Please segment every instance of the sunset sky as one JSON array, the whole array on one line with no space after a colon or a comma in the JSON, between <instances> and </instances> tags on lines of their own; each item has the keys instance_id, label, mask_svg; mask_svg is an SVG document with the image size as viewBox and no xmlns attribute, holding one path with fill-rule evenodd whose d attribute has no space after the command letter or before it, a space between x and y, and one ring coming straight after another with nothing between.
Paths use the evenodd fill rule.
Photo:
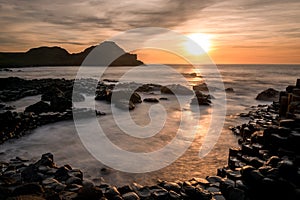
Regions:
<instances>
[{"instance_id":1,"label":"sunset sky","mask_svg":"<svg viewBox=\"0 0 300 200\"><path fill-rule=\"evenodd\" d=\"M300 63L300 0L294 0L198 0L191 0L187 1L177 0L151 0L147 1L125 0L88 0L84 1L80 0L65 1L57 0L48 1L42 0L0 0L0 51L5 52L14 51L26 51L32 47L45 46L59 46L67 49L70 53L79 52L90 46L95 45L117 34L130 29L144 27L163 27L184 34L196 40L202 37L198 42L203 44L214 63ZM173 58L149 51L137 52L140 59L148 63L160 61L167 63L175 62ZM182 52L189 53L189 48L182 47Z\"/></svg>"}]
</instances>

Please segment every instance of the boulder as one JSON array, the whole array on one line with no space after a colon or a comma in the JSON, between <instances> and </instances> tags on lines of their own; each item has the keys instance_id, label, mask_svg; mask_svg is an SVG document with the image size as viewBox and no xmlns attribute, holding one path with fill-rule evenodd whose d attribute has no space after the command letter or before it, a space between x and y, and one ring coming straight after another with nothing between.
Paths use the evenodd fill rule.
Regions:
<instances>
[{"instance_id":1,"label":"boulder","mask_svg":"<svg viewBox=\"0 0 300 200\"><path fill-rule=\"evenodd\" d=\"M138 189L137 190L136 192L141 199L151 199L151 191L148 186L143 187Z\"/></svg>"},{"instance_id":2,"label":"boulder","mask_svg":"<svg viewBox=\"0 0 300 200\"><path fill-rule=\"evenodd\" d=\"M119 187L118 190L120 193L120 194L124 194L130 192L134 191L133 190L130 185L126 185Z\"/></svg>"},{"instance_id":3,"label":"boulder","mask_svg":"<svg viewBox=\"0 0 300 200\"><path fill-rule=\"evenodd\" d=\"M160 200L161 199L168 199L169 195L168 191L164 189L156 189L152 194L153 198L156 199Z\"/></svg>"},{"instance_id":4,"label":"boulder","mask_svg":"<svg viewBox=\"0 0 300 200\"><path fill-rule=\"evenodd\" d=\"M43 178L39 172L38 174L38 170L36 166L32 164L30 165L24 169L21 173L22 180L26 182L39 182L43 180Z\"/></svg>"},{"instance_id":5,"label":"boulder","mask_svg":"<svg viewBox=\"0 0 300 200\"><path fill-rule=\"evenodd\" d=\"M72 107L72 103L71 99L68 99L64 97L57 96L57 97L52 98L50 102L50 107L52 111L57 112L63 112L67 110L67 109L71 109Z\"/></svg>"},{"instance_id":6,"label":"boulder","mask_svg":"<svg viewBox=\"0 0 300 200\"><path fill-rule=\"evenodd\" d=\"M99 188L92 185L83 185L83 186L78 192L78 199L87 200L97 200L101 199L101 198L103 195L102 190Z\"/></svg>"},{"instance_id":7,"label":"boulder","mask_svg":"<svg viewBox=\"0 0 300 200\"><path fill-rule=\"evenodd\" d=\"M41 194L45 191L43 189L39 184L35 183L27 183L29 184L24 184L19 186L14 189L13 194L15 196L23 195L36 194Z\"/></svg>"},{"instance_id":8,"label":"boulder","mask_svg":"<svg viewBox=\"0 0 300 200\"><path fill-rule=\"evenodd\" d=\"M160 97L159 100L167 101L169 99L166 97Z\"/></svg>"},{"instance_id":9,"label":"boulder","mask_svg":"<svg viewBox=\"0 0 300 200\"><path fill-rule=\"evenodd\" d=\"M33 112L37 114L44 113L44 112L48 112L52 109L50 109L50 105L47 103L43 101L40 101L36 103L25 108L25 112Z\"/></svg>"},{"instance_id":10,"label":"boulder","mask_svg":"<svg viewBox=\"0 0 300 200\"><path fill-rule=\"evenodd\" d=\"M111 90L106 88L103 88L96 91L95 101L96 100L100 100L101 102L101 100L110 102L111 100L112 92Z\"/></svg>"},{"instance_id":11,"label":"boulder","mask_svg":"<svg viewBox=\"0 0 300 200\"><path fill-rule=\"evenodd\" d=\"M203 91L207 92L208 90L207 84L205 83L200 83L202 84L195 85L193 86L193 90L196 91Z\"/></svg>"},{"instance_id":12,"label":"boulder","mask_svg":"<svg viewBox=\"0 0 300 200\"><path fill-rule=\"evenodd\" d=\"M234 89L232 88L227 88L226 87L225 92L230 93L234 93Z\"/></svg>"},{"instance_id":13,"label":"boulder","mask_svg":"<svg viewBox=\"0 0 300 200\"><path fill-rule=\"evenodd\" d=\"M119 196L120 194L116 187L114 186L110 186L106 188L105 193L105 197L108 197L106 198L111 199L115 197L115 196Z\"/></svg>"},{"instance_id":14,"label":"boulder","mask_svg":"<svg viewBox=\"0 0 300 200\"><path fill-rule=\"evenodd\" d=\"M173 182L168 182L164 181L159 184L159 185L165 189L169 191L172 190L178 193L179 193L181 188L178 184Z\"/></svg>"},{"instance_id":15,"label":"boulder","mask_svg":"<svg viewBox=\"0 0 300 200\"><path fill-rule=\"evenodd\" d=\"M146 98L142 101L146 102L153 103L159 103L159 100L155 98Z\"/></svg>"},{"instance_id":16,"label":"boulder","mask_svg":"<svg viewBox=\"0 0 300 200\"><path fill-rule=\"evenodd\" d=\"M53 99L51 98L58 97L64 97L64 93L58 88L53 86L54 87L51 87L44 92L41 97L41 100L44 101L50 101Z\"/></svg>"},{"instance_id":17,"label":"boulder","mask_svg":"<svg viewBox=\"0 0 300 200\"><path fill-rule=\"evenodd\" d=\"M132 192L128 192L128 193L122 195L122 198L125 200L139 200L140 199L138 195L136 193Z\"/></svg>"},{"instance_id":18,"label":"boulder","mask_svg":"<svg viewBox=\"0 0 300 200\"><path fill-rule=\"evenodd\" d=\"M202 105L209 106L211 104L211 100L209 99L211 99L210 95L207 95L200 92L201 91L196 91L196 96L191 100L191 104L194 105Z\"/></svg>"},{"instance_id":19,"label":"boulder","mask_svg":"<svg viewBox=\"0 0 300 200\"><path fill-rule=\"evenodd\" d=\"M256 100L269 101L277 101L279 98L279 91L278 91L274 89L270 88L262 92L257 95Z\"/></svg>"},{"instance_id":20,"label":"boulder","mask_svg":"<svg viewBox=\"0 0 300 200\"><path fill-rule=\"evenodd\" d=\"M53 158L53 154L51 153L45 153L47 154L43 154L40 160L35 163L35 166L39 167L40 166L44 166L53 167L55 166Z\"/></svg>"}]
</instances>

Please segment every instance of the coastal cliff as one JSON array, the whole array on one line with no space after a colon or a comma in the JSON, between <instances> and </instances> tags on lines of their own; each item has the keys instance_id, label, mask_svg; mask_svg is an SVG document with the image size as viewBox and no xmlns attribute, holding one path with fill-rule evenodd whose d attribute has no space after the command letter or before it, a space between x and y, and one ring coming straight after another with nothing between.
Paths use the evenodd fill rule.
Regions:
<instances>
[{"instance_id":1,"label":"coastal cliff","mask_svg":"<svg viewBox=\"0 0 300 200\"><path fill-rule=\"evenodd\" d=\"M92 46L79 53L75 53L71 54L66 50L60 47L54 46L56 47L43 47L33 48L25 52L15 52L17 53L9 52L0 52L0 68L13 67L25 67L48 66L80 66L89 53L97 46ZM137 59L137 55L126 52L115 43L110 41L106 41L98 45L106 49L108 54L117 54L121 56L114 60L109 66L136 66L141 65L144 63ZM101 61L98 62L101 64Z\"/></svg>"}]
</instances>

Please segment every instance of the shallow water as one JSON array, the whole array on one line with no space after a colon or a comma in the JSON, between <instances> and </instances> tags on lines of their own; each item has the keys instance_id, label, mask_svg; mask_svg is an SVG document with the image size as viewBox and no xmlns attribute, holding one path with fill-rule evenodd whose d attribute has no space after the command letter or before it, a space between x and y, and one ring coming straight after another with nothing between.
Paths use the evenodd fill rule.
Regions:
<instances>
[{"instance_id":1,"label":"shallow water","mask_svg":"<svg viewBox=\"0 0 300 200\"><path fill-rule=\"evenodd\" d=\"M254 66L225 65L218 67L226 88L231 86L236 93L227 93L227 110L226 119L222 133L212 151L201 160L198 155L204 137L210 124L211 108L202 108L200 114L200 119L197 125L198 129L196 136L190 147L182 156L169 166L157 171L139 174L121 172L105 166L93 157L82 144L76 131L73 120L51 124L35 129L33 133L17 140L13 140L1 145L0 159L5 160L17 156L38 159L42 153L51 152L55 155L55 161L60 165L68 163L83 170L86 178L98 183L102 176L107 182L118 185L134 182L145 184L154 183L158 178L166 180L188 179L194 177L204 177L208 175L215 175L217 168L226 165L228 148L232 146L237 146L237 140L228 129L229 126L242 123L244 119L237 118L237 113L244 112L252 105L272 103L255 100L256 94L270 87L280 90L284 90L286 86L295 84L297 77L300 73L300 66L291 65L281 66L276 65ZM124 149L134 152L149 152L161 148L175 136L182 111L192 118L196 117L192 107L187 103L179 109L173 96L156 94L142 94L142 97L168 97L170 101L160 101L161 105L165 107L168 114L167 122L161 132L151 139L143 141L141 139L131 138L126 135L115 125L110 105L103 102L95 102L96 108L108 114L98 118L99 122L112 142ZM28 79L39 78L74 78L77 70L75 67L40 67L38 68L22 68L20 72L1 72L0 77L17 76ZM150 121L148 111L152 104L143 103L138 105L134 111L129 113L133 119L139 126L146 126ZM148 79L143 76L134 77L135 82L148 82L166 84L173 83L174 76L153 70L148 74L157 73L156 80ZM106 72L103 78L118 79L120 75L128 71L131 67L113 67ZM8 104L16 106L19 112L28 105L38 101L41 96L32 96ZM201 77L186 76L188 87L202 81ZM176 69L187 74L195 72L194 69L176 66ZM194 125L192 121L185 124L185 130L187 135ZM127 116L120 115L120 120L128 120ZM90 126L86 125L86 131L92 131ZM181 138L183 142L192 138ZM93 78L98 77L95 72ZM107 170L101 170L104 166ZM90 71L96 70L91 67ZM214 80L214 76L209 79Z\"/></svg>"}]
</instances>

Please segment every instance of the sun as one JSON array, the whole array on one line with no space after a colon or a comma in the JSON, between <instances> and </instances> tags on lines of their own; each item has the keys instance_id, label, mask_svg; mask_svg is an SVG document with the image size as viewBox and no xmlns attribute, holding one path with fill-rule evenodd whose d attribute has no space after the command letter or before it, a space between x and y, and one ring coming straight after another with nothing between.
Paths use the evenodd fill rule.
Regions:
<instances>
[{"instance_id":1,"label":"sun","mask_svg":"<svg viewBox=\"0 0 300 200\"><path fill-rule=\"evenodd\" d=\"M184 47L187 52L192 55L200 55L208 52L209 51L211 46L210 37L209 35L200 33L195 33L187 35L187 39L184 43ZM201 48L198 47L200 46Z\"/></svg>"}]
</instances>

